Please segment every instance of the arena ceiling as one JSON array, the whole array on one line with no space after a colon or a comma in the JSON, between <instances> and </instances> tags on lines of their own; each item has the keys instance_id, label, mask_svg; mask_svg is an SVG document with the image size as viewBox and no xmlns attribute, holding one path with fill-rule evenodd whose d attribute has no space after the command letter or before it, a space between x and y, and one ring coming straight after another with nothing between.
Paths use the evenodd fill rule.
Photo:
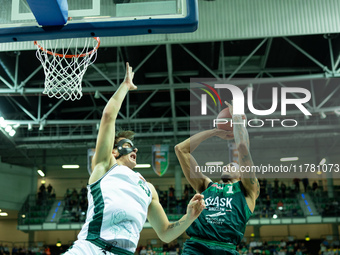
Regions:
<instances>
[{"instance_id":1,"label":"arena ceiling","mask_svg":"<svg viewBox=\"0 0 340 255\"><path fill-rule=\"evenodd\" d=\"M268 38L247 40L182 44L99 48L97 61L88 68L83 80L83 96L80 100L70 101L54 99L41 93L44 81L44 74L39 62L35 57L35 51L0 52L1 63L0 74L2 80L0 87L0 102L2 115L13 125L17 124L16 135L10 138L4 130L1 136L0 155L3 162L31 167L57 167L62 162L73 163L80 162L85 168L87 149L95 147L97 130L102 111L107 101L114 92L124 76L124 63L128 60L136 72L134 81L139 90L130 92L122 107L120 116L117 124L124 129L131 129L137 132L136 141L139 147L139 159L145 163L151 160L151 144L163 143L173 146L190 135L190 78L228 77L253 79L256 98L253 105L261 109L270 108L271 90L256 85L255 78L266 78L275 77L282 82L282 86L302 77L310 81L313 97L310 103L312 115L308 120L303 114L292 111L294 117L300 119L299 128L293 129L249 129L252 142L252 149L268 150L270 156L278 142L282 150L298 150L307 146L306 140L310 140L309 149L315 148L315 141L330 141L323 146L338 151L339 143L339 119L334 112L339 106L340 93L336 78L338 74L337 70L339 47L339 35L312 35L286 38ZM319 118L321 111L328 116L324 119ZM177 163L172 153L171 162ZM243 90L247 85L239 85ZM293 143L289 138L295 137ZM328 83L324 78L329 77Z\"/></svg>"},{"instance_id":2,"label":"arena ceiling","mask_svg":"<svg viewBox=\"0 0 340 255\"><path fill-rule=\"evenodd\" d=\"M133 129L136 133L136 143L139 150L138 163L151 163L151 144L170 144L170 165L178 165L173 149L174 145L190 136L191 121L190 114L190 107L195 107L189 97L194 95L190 89L190 78L211 78L222 80L247 79L238 85L244 92L249 85L254 87L254 107L258 109L268 109L271 105L272 90L264 85L259 85L258 79L275 79L279 87L294 87L297 81L303 81L303 87L311 91L312 97L306 106L312 114L308 119L294 107L288 108L287 117L296 119L299 123L298 128L249 128L252 154L258 163L265 162L277 163L281 156L298 155L306 162L317 163L324 157L328 157L336 161L340 153L339 138L340 117L338 117L340 97L338 80L340 68L340 38L337 33L312 35L260 37L260 38L213 40L207 37L203 40L190 42L183 40L156 43L128 46L103 43L104 46L99 48L96 62L87 69L82 82L83 98L74 101L51 98L43 94L44 73L33 49L13 50L0 52L0 113L17 132L12 138L1 128L0 141L0 151L1 161L10 164L44 169L47 175L71 177L87 176L87 149L94 148L101 114L106 103L113 94L124 77L125 62L128 61L135 71L134 81L139 90L129 93L122 106L116 125L124 129ZM82 172L67 172L61 169L61 164L80 164ZM144 175L155 176L150 169L140 170ZM280 119L280 107L273 115ZM174 172L172 166L169 171L169 176L173 176ZM246 107L248 118L254 117ZM294 93L295 98L302 96ZM208 151L208 156L214 152Z\"/></svg>"}]
</instances>

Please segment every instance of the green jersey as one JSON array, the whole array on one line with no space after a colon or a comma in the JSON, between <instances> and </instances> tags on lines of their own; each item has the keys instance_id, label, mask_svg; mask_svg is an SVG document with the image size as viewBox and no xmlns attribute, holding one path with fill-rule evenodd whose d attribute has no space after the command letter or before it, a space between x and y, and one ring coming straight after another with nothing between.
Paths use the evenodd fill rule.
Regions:
<instances>
[{"instance_id":1,"label":"green jersey","mask_svg":"<svg viewBox=\"0 0 340 255\"><path fill-rule=\"evenodd\" d=\"M220 184L211 182L206 190L203 192L206 208L187 230L186 233L191 237L195 237L203 239L217 241L236 245L239 244L243 237L245 230L247 221L248 221L252 213L247 204L245 197L245 190L241 182L241 181L231 184Z\"/></svg>"}]
</instances>

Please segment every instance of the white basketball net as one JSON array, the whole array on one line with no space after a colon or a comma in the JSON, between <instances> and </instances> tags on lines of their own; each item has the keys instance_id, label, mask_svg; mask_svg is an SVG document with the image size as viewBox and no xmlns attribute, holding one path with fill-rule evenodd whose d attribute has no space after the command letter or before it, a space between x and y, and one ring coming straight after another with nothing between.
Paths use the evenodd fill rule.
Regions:
<instances>
[{"instance_id":1,"label":"white basketball net","mask_svg":"<svg viewBox=\"0 0 340 255\"><path fill-rule=\"evenodd\" d=\"M37 47L36 56L40 61L44 69L45 77L44 89L43 93L48 95L50 97L62 98L66 100L70 99L73 101L82 97L82 80L88 66L92 64L96 59L98 46L99 48L100 41L94 38L78 38L74 39L63 39L42 41L35 43ZM79 45L84 45L82 49L78 49Z\"/></svg>"}]
</instances>

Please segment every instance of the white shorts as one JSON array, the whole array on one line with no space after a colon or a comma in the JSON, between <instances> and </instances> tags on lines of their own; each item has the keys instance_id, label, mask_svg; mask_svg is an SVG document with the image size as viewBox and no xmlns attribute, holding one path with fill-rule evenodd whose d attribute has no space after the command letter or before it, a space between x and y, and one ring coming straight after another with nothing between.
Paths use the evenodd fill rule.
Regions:
<instances>
[{"instance_id":1,"label":"white shorts","mask_svg":"<svg viewBox=\"0 0 340 255\"><path fill-rule=\"evenodd\" d=\"M121 255L121 253L113 253L101 248L94 244L86 240L78 240L74 242L73 246L72 246L62 255L85 255L83 254L90 255Z\"/></svg>"}]
</instances>

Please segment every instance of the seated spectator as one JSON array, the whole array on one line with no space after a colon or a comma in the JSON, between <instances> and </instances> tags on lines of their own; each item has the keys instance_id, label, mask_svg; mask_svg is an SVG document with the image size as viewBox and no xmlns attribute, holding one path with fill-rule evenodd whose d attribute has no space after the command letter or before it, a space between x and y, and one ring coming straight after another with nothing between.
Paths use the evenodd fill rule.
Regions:
<instances>
[{"instance_id":1,"label":"seated spectator","mask_svg":"<svg viewBox=\"0 0 340 255\"><path fill-rule=\"evenodd\" d=\"M267 207L263 207L261 214L261 217L264 218L268 218L268 212Z\"/></svg>"},{"instance_id":2,"label":"seated spectator","mask_svg":"<svg viewBox=\"0 0 340 255\"><path fill-rule=\"evenodd\" d=\"M301 249L300 248L296 251L295 255L303 255Z\"/></svg>"},{"instance_id":3,"label":"seated spectator","mask_svg":"<svg viewBox=\"0 0 340 255\"><path fill-rule=\"evenodd\" d=\"M7 244L5 244L3 248L4 252L4 254L9 255L10 253L10 251Z\"/></svg>"},{"instance_id":4,"label":"seated spectator","mask_svg":"<svg viewBox=\"0 0 340 255\"><path fill-rule=\"evenodd\" d=\"M329 241L328 243L327 239L324 239L322 243L323 244L325 245L328 250L329 247Z\"/></svg>"},{"instance_id":5,"label":"seated spectator","mask_svg":"<svg viewBox=\"0 0 340 255\"><path fill-rule=\"evenodd\" d=\"M319 254L322 255L327 251L327 247L322 243L321 242L320 247Z\"/></svg>"},{"instance_id":6,"label":"seated spectator","mask_svg":"<svg viewBox=\"0 0 340 255\"><path fill-rule=\"evenodd\" d=\"M16 246L13 246L12 251L12 255L18 255L18 250Z\"/></svg>"},{"instance_id":7,"label":"seated spectator","mask_svg":"<svg viewBox=\"0 0 340 255\"><path fill-rule=\"evenodd\" d=\"M280 247L277 253L279 255L286 255L286 253L287 253L285 248Z\"/></svg>"},{"instance_id":8,"label":"seated spectator","mask_svg":"<svg viewBox=\"0 0 340 255\"><path fill-rule=\"evenodd\" d=\"M0 243L0 254L2 255L4 252L4 248L2 243Z\"/></svg>"},{"instance_id":9,"label":"seated spectator","mask_svg":"<svg viewBox=\"0 0 340 255\"><path fill-rule=\"evenodd\" d=\"M239 252L240 255L248 255L248 250L245 246L243 247L242 248Z\"/></svg>"},{"instance_id":10,"label":"seated spectator","mask_svg":"<svg viewBox=\"0 0 340 255\"><path fill-rule=\"evenodd\" d=\"M139 255L146 255L147 253L146 247L144 246L143 246L139 253Z\"/></svg>"},{"instance_id":11,"label":"seated spectator","mask_svg":"<svg viewBox=\"0 0 340 255\"><path fill-rule=\"evenodd\" d=\"M148 245L147 248L147 254L153 254L152 246L150 245Z\"/></svg>"},{"instance_id":12,"label":"seated spectator","mask_svg":"<svg viewBox=\"0 0 340 255\"><path fill-rule=\"evenodd\" d=\"M257 242L255 241L251 241L249 245L250 248L254 248L257 247Z\"/></svg>"},{"instance_id":13,"label":"seated spectator","mask_svg":"<svg viewBox=\"0 0 340 255\"><path fill-rule=\"evenodd\" d=\"M257 248L253 250L253 254L256 255L261 255L262 251L261 249Z\"/></svg>"},{"instance_id":14,"label":"seated spectator","mask_svg":"<svg viewBox=\"0 0 340 255\"><path fill-rule=\"evenodd\" d=\"M282 239L279 246L282 248L286 248L286 242Z\"/></svg>"},{"instance_id":15,"label":"seated spectator","mask_svg":"<svg viewBox=\"0 0 340 255\"><path fill-rule=\"evenodd\" d=\"M275 211L271 206L268 211L268 217L271 218L272 218L275 213Z\"/></svg>"},{"instance_id":16,"label":"seated spectator","mask_svg":"<svg viewBox=\"0 0 340 255\"><path fill-rule=\"evenodd\" d=\"M277 209L282 210L283 210L283 206L284 206L283 202L280 200L277 204Z\"/></svg>"},{"instance_id":17,"label":"seated spectator","mask_svg":"<svg viewBox=\"0 0 340 255\"><path fill-rule=\"evenodd\" d=\"M85 199L87 196L87 188L84 186L83 186L80 192L81 196L81 198Z\"/></svg>"},{"instance_id":18,"label":"seated spectator","mask_svg":"<svg viewBox=\"0 0 340 255\"><path fill-rule=\"evenodd\" d=\"M302 242L301 245L300 249L301 249L302 254L305 255L308 253L307 247L306 247L304 242Z\"/></svg>"},{"instance_id":19,"label":"seated spectator","mask_svg":"<svg viewBox=\"0 0 340 255\"><path fill-rule=\"evenodd\" d=\"M249 247L248 254L249 255L253 255L253 252L251 247Z\"/></svg>"},{"instance_id":20,"label":"seated spectator","mask_svg":"<svg viewBox=\"0 0 340 255\"><path fill-rule=\"evenodd\" d=\"M51 252L49 247L47 246L46 245L44 252L46 255L51 255Z\"/></svg>"},{"instance_id":21,"label":"seated spectator","mask_svg":"<svg viewBox=\"0 0 340 255\"><path fill-rule=\"evenodd\" d=\"M295 250L293 245L291 242L287 247L287 255L294 255L295 254Z\"/></svg>"}]
</instances>

